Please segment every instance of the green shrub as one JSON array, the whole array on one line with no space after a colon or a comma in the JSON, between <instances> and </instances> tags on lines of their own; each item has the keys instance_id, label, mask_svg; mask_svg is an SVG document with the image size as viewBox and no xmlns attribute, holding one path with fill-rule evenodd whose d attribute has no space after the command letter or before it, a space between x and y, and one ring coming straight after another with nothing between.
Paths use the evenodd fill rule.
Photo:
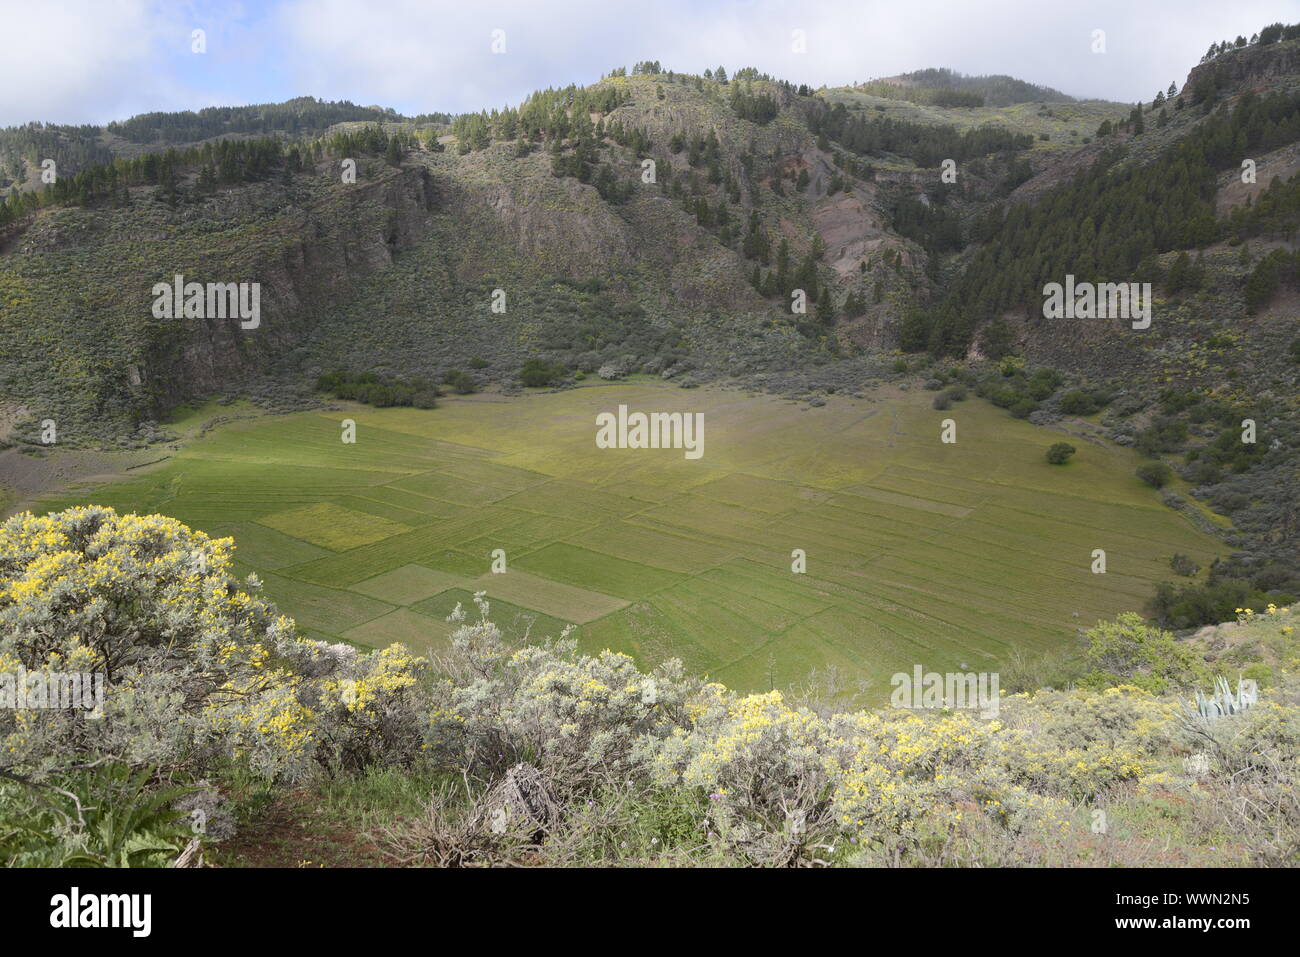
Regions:
<instances>
[{"instance_id":1,"label":"green shrub","mask_svg":"<svg viewBox=\"0 0 1300 957\"><path fill-rule=\"evenodd\" d=\"M1156 488L1161 488L1168 484L1173 478L1173 473L1169 466L1159 462L1144 463L1136 469L1135 475L1144 482Z\"/></svg>"},{"instance_id":2,"label":"green shrub","mask_svg":"<svg viewBox=\"0 0 1300 957\"><path fill-rule=\"evenodd\" d=\"M1272 601L1290 603L1295 597L1285 593L1270 595L1240 579L1224 579L1205 583L1189 583L1179 587L1167 582L1158 585L1152 602L1154 617L1165 626L1179 629L1190 628L1232 620L1239 608L1264 608Z\"/></svg>"},{"instance_id":3,"label":"green shrub","mask_svg":"<svg viewBox=\"0 0 1300 957\"><path fill-rule=\"evenodd\" d=\"M453 369L446 373L443 380L445 384L451 386L457 394L471 394L477 392L477 385L472 377L460 369Z\"/></svg>"},{"instance_id":4,"label":"green shrub","mask_svg":"<svg viewBox=\"0 0 1300 957\"><path fill-rule=\"evenodd\" d=\"M1059 410L1064 414L1069 415L1085 416L1095 413L1101 407L1094 396L1088 392L1076 389L1065 393L1060 399L1058 403Z\"/></svg>"},{"instance_id":5,"label":"green shrub","mask_svg":"<svg viewBox=\"0 0 1300 957\"><path fill-rule=\"evenodd\" d=\"M543 387L553 385L563 379L567 374L567 370L563 365L549 363L539 358L533 358L526 361L522 366L519 377L523 385L529 387Z\"/></svg>"},{"instance_id":6,"label":"green shrub","mask_svg":"<svg viewBox=\"0 0 1300 957\"><path fill-rule=\"evenodd\" d=\"M1061 374L1050 368L1042 368L1035 371L1027 380L1026 390L1032 399L1042 401L1051 396L1060 386L1063 380Z\"/></svg>"},{"instance_id":7,"label":"green shrub","mask_svg":"<svg viewBox=\"0 0 1300 957\"><path fill-rule=\"evenodd\" d=\"M1203 659L1188 645L1178 642L1173 633L1149 626L1138 614L1124 613L1113 622L1101 622L1086 633L1090 641L1086 654L1086 661L1091 670L1081 681L1087 687L1098 687L1131 684L1156 694L1186 689L1210 679L1211 674Z\"/></svg>"},{"instance_id":8,"label":"green shrub","mask_svg":"<svg viewBox=\"0 0 1300 957\"><path fill-rule=\"evenodd\" d=\"M1135 445L1137 449L1147 455L1153 455L1160 452L1175 452L1180 450L1187 439L1188 429L1186 422L1167 416L1159 416L1154 419L1149 427L1138 434Z\"/></svg>"},{"instance_id":9,"label":"green shrub","mask_svg":"<svg viewBox=\"0 0 1300 957\"><path fill-rule=\"evenodd\" d=\"M1002 387L994 385L988 391L988 398L995 405L1001 408L1010 409L1020 402L1027 401L1027 397L1013 387Z\"/></svg>"},{"instance_id":10,"label":"green shrub","mask_svg":"<svg viewBox=\"0 0 1300 957\"><path fill-rule=\"evenodd\" d=\"M318 377L317 388L338 398L356 401L377 407L412 406L425 409L434 407L437 391L426 380L418 378L408 379L381 377L374 372L354 373L340 370Z\"/></svg>"},{"instance_id":11,"label":"green shrub","mask_svg":"<svg viewBox=\"0 0 1300 957\"><path fill-rule=\"evenodd\" d=\"M1071 456L1078 450L1072 445L1065 442L1059 442L1053 444L1047 451L1046 456L1048 463L1055 465L1061 465L1066 464Z\"/></svg>"}]
</instances>

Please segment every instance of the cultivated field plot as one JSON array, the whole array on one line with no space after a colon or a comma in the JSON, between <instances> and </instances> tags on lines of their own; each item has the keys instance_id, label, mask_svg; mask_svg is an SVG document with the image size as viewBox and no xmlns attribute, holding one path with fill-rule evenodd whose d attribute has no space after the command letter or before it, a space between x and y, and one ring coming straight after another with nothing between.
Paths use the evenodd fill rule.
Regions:
<instances>
[{"instance_id":1,"label":"cultivated field plot","mask_svg":"<svg viewBox=\"0 0 1300 957\"><path fill-rule=\"evenodd\" d=\"M239 570L258 572L268 595L312 637L376 646L399 640L428 651L443 647L452 630L444 618L477 591L487 591L499 623L515 636L544 637L571 623L582 648L627 650L647 665L675 655L695 670L742 689L799 684L814 666L836 665L887 695L889 675L917 664L936 671L997 669L1018 649L1032 654L1066 649L1081 628L1125 610L1140 610L1178 551L1208 566L1218 543L1199 532L1132 475L1138 460L1130 451L1078 441L1079 454L1064 468L1046 464L1044 450L1060 437L974 399L937 413L927 392L882 392L863 400L836 398L813 410L773 397L625 382L511 399L497 395L448 398L433 410L355 408L233 423L207 435L152 472L41 504L47 510L88 502L170 515L212 534L234 537ZM704 457L688 461L681 450L598 449L594 417L621 404L632 411L704 412ZM340 418L357 420L356 444L341 444ZM957 420L958 442L939 442L942 418ZM1095 548L1107 551L1107 574L1090 572ZM806 574L790 570L794 549L806 552ZM506 574L491 572L496 549L505 552Z\"/></svg>"}]
</instances>

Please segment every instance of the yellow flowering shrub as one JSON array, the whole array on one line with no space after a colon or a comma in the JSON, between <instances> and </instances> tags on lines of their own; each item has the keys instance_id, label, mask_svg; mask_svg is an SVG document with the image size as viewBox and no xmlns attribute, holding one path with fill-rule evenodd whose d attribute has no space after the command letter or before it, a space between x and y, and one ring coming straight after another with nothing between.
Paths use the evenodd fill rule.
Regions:
<instances>
[{"instance_id":1,"label":"yellow flowering shrub","mask_svg":"<svg viewBox=\"0 0 1300 957\"><path fill-rule=\"evenodd\" d=\"M240 584L231 577L232 540L211 538L165 516L118 515L113 509L89 506L39 517L23 512L0 525L0 676L18 676L25 682L84 675L101 693L95 707L0 708L0 767L37 776L76 761L78 755L110 754L132 763L197 768L224 754L243 756L268 773L304 775L325 743L315 684L343 662L294 633L294 624L257 596L256 579ZM402 663L392 654L362 668L363 701L366 711L401 682Z\"/></svg>"},{"instance_id":2,"label":"yellow flowering shrub","mask_svg":"<svg viewBox=\"0 0 1300 957\"><path fill-rule=\"evenodd\" d=\"M396 644L369 654L359 655L342 648L335 649L343 666L321 681L315 703L320 725L318 759L333 767L355 769L379 762L410 765L423 748L425 716L428 703L424 690L428 661L412 654L404 645Z\"/></svg>"},{"instance_id":3,"label":"yellow flowering shrub","mask_svg":"<svg viewBox=\"0 0 1300 957\"><path fill-rule=\"evenodd\" d=\"M1159 697L1135 686L1119 686L1103 690L1041 691L1032 696L1013 696L1003 703L1002 713L1009 731L999 738L998 758L1015 780L1036 791L1070 799L1087 799L1120 782L1135 779L1152 768L1156 755L1165 751L1181 733L1180 717L1187 708L1180 700Z\"/></svg>"}]
</instances>

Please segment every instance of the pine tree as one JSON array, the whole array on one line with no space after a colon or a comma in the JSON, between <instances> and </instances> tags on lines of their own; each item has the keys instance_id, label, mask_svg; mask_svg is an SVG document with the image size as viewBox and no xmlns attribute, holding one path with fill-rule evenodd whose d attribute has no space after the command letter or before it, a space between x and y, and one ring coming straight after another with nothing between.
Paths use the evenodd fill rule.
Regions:
<instances>
[{"instance_id":1,"label":"pine tree","mask_svg":"<svg viewBox=\"0 0 1300 957\"><path fill-rule=\"evenodd\" d=\"M834 325L836 317L833 296L828 287L819 298L817 305L816 317L818 321L823 327L828 329Z\"/></svg>"},{"instance_id":2,"label":"pine tree","mask_svg":"<svg viewBox=\"0 0 1300 957\"><path fill-rule=\"evenodd\" d=\"M1186 251L1180 251L1169 271L1166 281L1166 290L1170 293L1177 293L1187 286L1190 278L1191 265Z\"/></svg>"}]
</instances>

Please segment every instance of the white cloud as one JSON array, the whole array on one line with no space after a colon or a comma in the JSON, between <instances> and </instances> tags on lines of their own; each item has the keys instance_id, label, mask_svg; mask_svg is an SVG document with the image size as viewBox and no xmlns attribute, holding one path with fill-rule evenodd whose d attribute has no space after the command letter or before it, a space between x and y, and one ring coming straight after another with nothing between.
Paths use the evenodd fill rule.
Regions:
<instances>
[{"instance_id":1,"label":"white cloud","mask_svg":"<svg viewBox=\"0 0 1300 957\"><path fill-rule=\"evenodd\" d=\"M1146 98L1175 78L1180 84L1210 42L1254 31L1271 21L1294 19L1294 4L1283 0L1242 0L1230 5L1214 0L1138 4L1127 0L1069 3L1034 0L909 0L905 3L852 0L694 2L679 0L616 3L575 0L545 2L430 3L408 0L357 5L347 0L290 0L281 20L295 37L290 62L310 89L334 97L365 95L407 109L475 109L515 102L533 88L592 80L610 68L649 57L677 70L696 71L721 64L732 70L747 64L794 82L835 85L931 66L946 66L969 73L1005 73L1078 95L1131 101ZM494 57L488 53L489 33L495 26L507 30L508 54ZM806 55L791 52L791 30L804 29L809 46ZM1107 31L1107 53L1094 55L1090 45L1095 28Z\"/></svg>"},{"instance_id":2,"label":"white cloud","mask_svg":"<svg viewBox=\"0 0 1300 957\"><path fill-rule=\"evenodd\" d=\"M180 5L159 0L0 0L0 18L10 39L0 65L0 125L38 119L59 122L98 122L142 111L277 100L304 94L396 107L405 112L489 108L517 102L532 89L593 81L612 67L657 58L668 68L692 72L723 64L730 70L749 65L794 82L835 85L930 66L946 66L969 73L1005 73L1080 95L1134 101L1184 77L1210 43L1296 16L1294 0L1185 0L1177 2L1010 0L813 0L801 3L766 0L286 0L264 5L227 0L198 0ZM189 30L200 23L209 30L209 54L199 59L188 54ZM492 29L506 30L507 54L493 56L489 47ZM1089 50L1092 30L1106 30L1108 53L1094 56ZM809 52L799 56L790 50L792 29L806 30Z\"/></svg>"},{"instance_id":3,"label":"white cloud","mask_svg":"<svg viewBox=\"0 0 1300 957\"><path fill-rule=\"evenodd\" d=\"M119 112L150 84L150 55L156 34L156 22L143 0L125 0L115 3L76 0L57 4L25 3L4 4L0 16L7 37L4 56L0 58L0 90L5 90L0 105L0 123L9 124L31 120L86 122Z\"/></svg>"}]
</instances>

